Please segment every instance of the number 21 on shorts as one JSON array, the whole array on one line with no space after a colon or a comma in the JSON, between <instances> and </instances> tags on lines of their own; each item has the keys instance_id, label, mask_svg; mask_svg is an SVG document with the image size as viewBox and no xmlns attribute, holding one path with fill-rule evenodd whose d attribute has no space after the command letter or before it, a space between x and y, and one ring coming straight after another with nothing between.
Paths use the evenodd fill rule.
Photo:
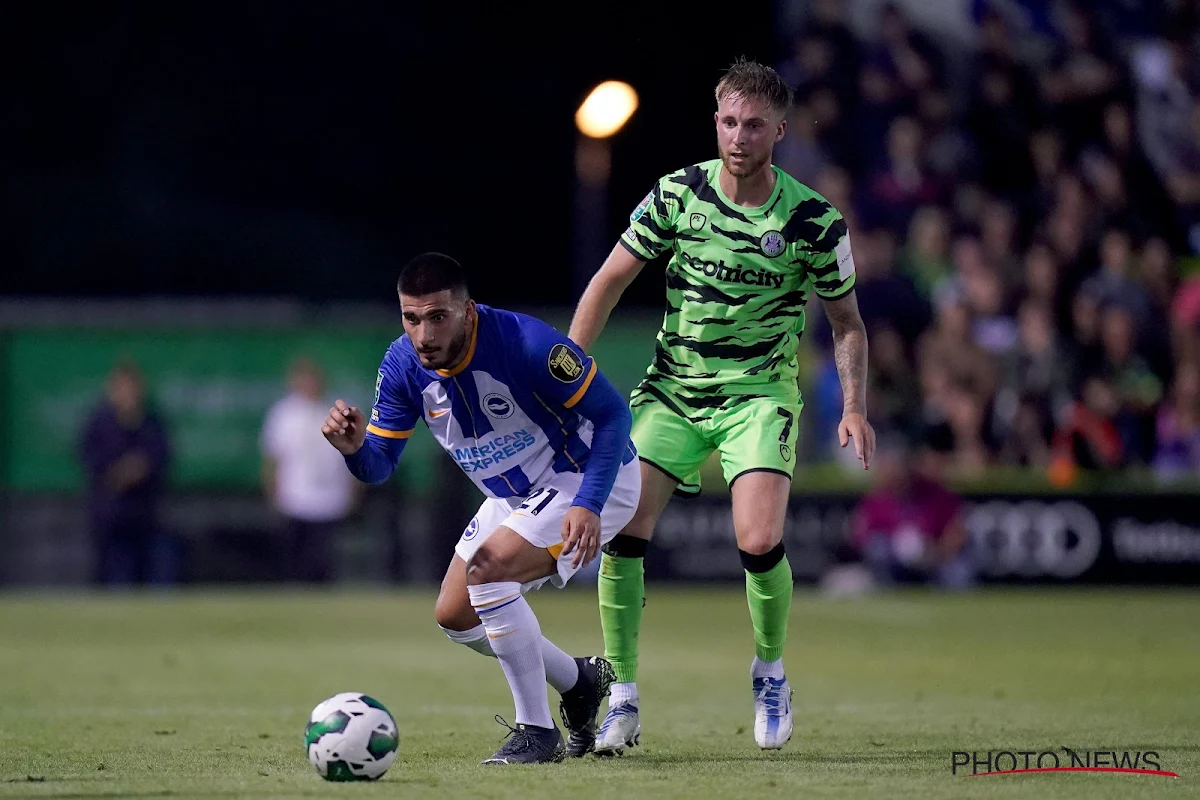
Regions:
<instances>
[{"instance_id":1,"label":"number 21 on shorts","mask_svg":"<svg viewBox=\"0 0 1200 800\"><path fill-rule=\"evenodd\" d=\"M530 495L518 508L518 510L535 517L551 502L558 493L558 489L546 488L542 488Z\"/></svg>"}]
</instances>

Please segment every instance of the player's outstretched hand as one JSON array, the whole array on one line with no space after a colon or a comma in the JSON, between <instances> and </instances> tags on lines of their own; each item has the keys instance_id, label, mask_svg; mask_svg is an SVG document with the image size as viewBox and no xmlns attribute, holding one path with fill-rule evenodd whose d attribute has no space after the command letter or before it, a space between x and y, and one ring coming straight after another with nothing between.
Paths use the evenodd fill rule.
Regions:
<instances>
[{"instance_id":1,"label":"player's outstretched hand","mask_svg":"<svg viewBox=\"0 0 1200 800\"><path fill-rule=\"evenodd\" d=\"M339 398L330 410L321 430L326 439L343 455L351 455L359 450L364 443L366 432L366 423L364 415L357 407L352 407Z\"/></svg>"},{"instance_id":2,"label":"player's outstretched hand","mask_svg":"<svg viewBox=\"0 0 1200 800\"><path fill-rule=\"evenodd\" d=\"M601 524L600 517L588 509L578 506L572 506L563 517L562 536L565 543L563 555L575 553L572 562L572 568L581 568L587 565L598 553L600 545Z\"/></svg>"},{"instance_id":3,"label":"player's outstretched hand","mask_svg":"<svg viewBox=\"0 0 1200 800\"><path fill-rule=\"evenodd\" d=\"M863 415L856 413L848 413L843 416L838 428L840 447L846 447L850 440L853 440L856 454L863 463L864 469L868 469L875 451L876 441L875 432Z\"/></svg>"}]
</instances>

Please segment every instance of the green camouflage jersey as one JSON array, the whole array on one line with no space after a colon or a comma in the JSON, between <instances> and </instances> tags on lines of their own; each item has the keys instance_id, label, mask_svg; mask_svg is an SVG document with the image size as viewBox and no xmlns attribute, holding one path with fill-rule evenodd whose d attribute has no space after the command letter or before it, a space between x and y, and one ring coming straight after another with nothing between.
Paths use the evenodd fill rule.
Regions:
<instances>
[{"instance_id":1,"label":"green camouflage jersey","mask_svg":"<svg viewBox=\"0 0 1200 800\"><path fill-rule=\"evenodd\" d=\"M718 182L720 159L690 166L662 177L633 213L620 241L636 258L647 261L671 251L666 270L667 303L663 324L657 337L655 358L637 394L664 388L688 405L688 418L707 418L709 412L751 396L798 396L796 355L805 323L804 307L811 290L824 299L841 298L853 289L855 278L847 227L840 213L818 194L775 167L777 185L767 203L754 209L735 205L724 196Z\"/></svg>"}]
</instances>

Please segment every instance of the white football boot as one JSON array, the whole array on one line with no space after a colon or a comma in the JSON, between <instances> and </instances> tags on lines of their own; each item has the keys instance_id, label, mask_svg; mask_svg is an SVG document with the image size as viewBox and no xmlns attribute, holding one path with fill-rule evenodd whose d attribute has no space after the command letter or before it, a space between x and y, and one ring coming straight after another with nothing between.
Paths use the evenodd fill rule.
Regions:
<instances>
[{"instance_id":1,"label":"white football boot","mask_svg":"<svg viewBox=\"0 0 1200 800\"><path fill-rule=\"evenodd\" d=\"M786 678L778 679L764 677L753 679L752 684L755 701L755 720L754 733L756 742L761 749L780 749L790 740L793 730L792 707L791 708L792 690Z\"/></svg>"},{"instance_id":2,"label":"white football boot","mask_svg":"<svg viewBox=\"0 0 1200 800\"><path fill-rule=\"evenodd\" d=\"M625 750L639 744L640 734L639 710L636 698L632 701L610 706L598 733L593 751L596 756L603 757L622 754Z\"/></svg>"}]
</instances>

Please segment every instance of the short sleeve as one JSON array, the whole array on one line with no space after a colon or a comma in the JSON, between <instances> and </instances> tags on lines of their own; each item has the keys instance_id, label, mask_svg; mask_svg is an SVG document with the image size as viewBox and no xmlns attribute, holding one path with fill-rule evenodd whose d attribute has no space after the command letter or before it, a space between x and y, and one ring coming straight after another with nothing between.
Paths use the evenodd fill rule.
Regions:
<instances>
[{"instance_id":1,"label":"short sleeve","mask_svg":"<svg viewBox=\"0 0 1200 800\"><path fill-rule=\"evenodd\" d=\"M571 408L578 404L587 392L596 375L597 365L594 358L588 356L569 338L544 322L527 317L521 326L526 362L536 391L544 398L555 402L565 408Z\"/></svg>"},{"instance_id":2,"label":"short sleeve","mask_svg":"<svg viewBox=\"0 0 1200 800\"><path fill-rule=\"evenodd\" d=\"M406 439L412 434L421 415L420 408L414 405L410 399L399 358L395 354L393 345L386 355L377 373L374 401L366 433L387 439Z\"/></svg>"},{"instance_id":3,"label":"short sleeve","mask_svg":"<svg viewBox=\"0 0 1200 800\"><path fill-rule=\"evenodd\" d=\"M673 194L664 191L665 176L657 182L630 215L629 225L620 238L622 245L639 259L648 261L658 257L670 247L675 237L675 224L678 214L678 203Z\"/></svg>"},{"instance_id":4,"label":"short sleeve","mask_svg":"<svg viewBox=\"0 0 1200 800\"><path fill-rule=\"evenodd\" d=\"M260 445L263 455L271 459L277 460L281 457L283 448L282 442L281 407L277 402L269 410L265 418L260 438Z\"/></svg>"},{"instance_id":5,"label":"short sleeve","mask_svg":"<svg viewBox=\"0 0 1200 800\"><path fill-rule=\"evenodd\" d=\"M812 245L808 259L808 274L815 293L823 299L830 300L838 299L849 293L855 286L855 268L848 227L840 213L830 205L828 214L818 222L822 225L822 234Z\"/></svg>"}]
</instances>

